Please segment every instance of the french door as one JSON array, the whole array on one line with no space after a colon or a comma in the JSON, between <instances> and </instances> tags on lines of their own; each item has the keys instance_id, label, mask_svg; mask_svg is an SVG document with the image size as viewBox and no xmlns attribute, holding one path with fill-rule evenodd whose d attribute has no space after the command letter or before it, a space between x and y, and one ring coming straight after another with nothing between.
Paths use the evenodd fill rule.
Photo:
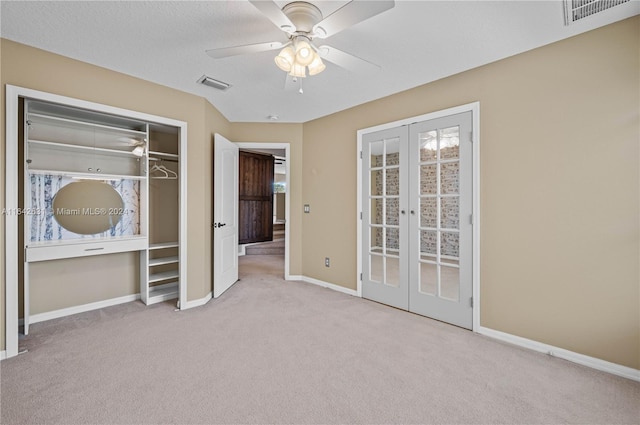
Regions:
<instances>
[{"instance_id":1,"label":"french door","mask_svg":"<svg viewBox=\"0 0 640 425\"><path fill-rule=\"evenodd\" d=\"M363 138L362 194L363 198L363 258L362 295L366 298L470 329L472 325L472 148L471 138L472 118L471 111L367 134Z\"/></svg>"}]
</instances>

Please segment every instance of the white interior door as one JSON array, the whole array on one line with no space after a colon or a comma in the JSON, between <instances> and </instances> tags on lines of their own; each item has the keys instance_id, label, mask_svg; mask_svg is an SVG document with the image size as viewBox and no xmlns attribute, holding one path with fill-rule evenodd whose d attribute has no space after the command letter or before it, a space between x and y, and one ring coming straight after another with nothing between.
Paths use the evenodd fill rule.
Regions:
<instances>
[{"instance_id":1,"label":"white interior door","mask_svg":"<svg viewBox=\"0 0 640 425\"><path fill-rule=\"evenodd\" d=\"M470 329L473 325L472 290L473 229L471 216L473 199L472 146L472 112L467 112L365 134L362 138L362 295L366 298Z\"/></svg>"},{"instance_id":2,"label":"white interior door","mask_svg":"<svg viewBox=\"0 0 640 425\"><path fill-rule=\"evenodd\" d=\"M238 280L238 178L239 150L237 145L218 134L214 135L214 198L213 249L214 262L213 281L213 297L217 298Z\"/></svg>"},{"instance_id":3,"label":"white interior door","mask_svg":"<svg viewBox=\"0 0 640 425\"><path fill-rule=\"evenodd\" d=\"M362 291L363 297L406 310L409 305L408 293L407 240L407 190L406 173L401 172L406 168L407 156L407 132L405 127L399 127L368 134L363 137L363 178L362 202L363 208L363 262Z\"/></svg>"},{"instance_id":4,"label":"white interior door","mask_svg":"<svg viewBox=\"0 0 640 425\"><path fill-rule=\"evenodd\" d=\"M409 269L410 278L409 299L409 310L468 329L472 328L473 313L472 306L472 167L471 112L458 114L413 124L409 128L409 149L410 231L411 235Z\"/></svg>"}]
</instances>

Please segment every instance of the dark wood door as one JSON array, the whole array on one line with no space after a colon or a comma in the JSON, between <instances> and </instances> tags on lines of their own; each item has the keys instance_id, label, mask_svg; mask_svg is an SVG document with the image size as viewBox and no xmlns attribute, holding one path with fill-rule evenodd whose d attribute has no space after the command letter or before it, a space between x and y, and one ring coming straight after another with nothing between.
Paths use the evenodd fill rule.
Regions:
<instances>
[{"instance_id":1,"label":"dark wood door","mask_svg":"<svg viewBox=\"0 0 640 425\"><path fill-rule=\"evenodd\" d=\"M239 156L239 244L269 241L273 241L273 192L274 170L274 157L270 155L259 154L251 152L240 151Z\"/></svg>"}]
</instances>

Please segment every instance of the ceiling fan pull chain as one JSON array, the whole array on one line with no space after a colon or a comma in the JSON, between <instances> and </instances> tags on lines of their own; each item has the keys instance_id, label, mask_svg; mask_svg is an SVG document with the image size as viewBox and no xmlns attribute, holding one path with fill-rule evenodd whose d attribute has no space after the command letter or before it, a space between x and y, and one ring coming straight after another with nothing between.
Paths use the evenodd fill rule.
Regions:
<instances>
[{"instance_id":1,"label":"ceiling fan pull chain","mask_svg":"<svg viewBox=\"0 0 640 425\"><path fill-rule=\"evenodd\" d=\"M300 84L299 94L303 95L302 94L304 93L302 85L303 85L303 79L301 78L299 78Z\"/></svg>"}]
</instances>

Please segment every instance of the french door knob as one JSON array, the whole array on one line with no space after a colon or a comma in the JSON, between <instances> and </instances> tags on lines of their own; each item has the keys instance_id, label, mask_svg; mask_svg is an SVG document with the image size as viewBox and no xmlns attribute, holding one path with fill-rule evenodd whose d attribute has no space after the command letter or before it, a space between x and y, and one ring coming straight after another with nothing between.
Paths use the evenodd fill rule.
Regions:
<instances>
[{"instance_id":1,"label":"french door knob","mask_svg":"<svg viewBox=\"0 0 640 425\"><path fill-rule=\"evenodd\" d=\"M401 214L404 215L406 214L406 211L405 210L401 210Z\"/></svg>"}]
</instances>

